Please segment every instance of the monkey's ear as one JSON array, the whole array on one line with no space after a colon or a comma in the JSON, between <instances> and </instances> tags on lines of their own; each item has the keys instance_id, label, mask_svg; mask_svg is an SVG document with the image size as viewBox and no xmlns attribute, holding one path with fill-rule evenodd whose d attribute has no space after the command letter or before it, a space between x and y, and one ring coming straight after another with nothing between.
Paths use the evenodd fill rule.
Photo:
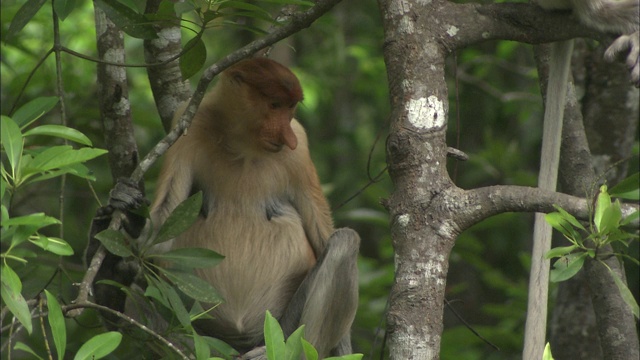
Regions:
<instances>
[{"instance_id":1,"label":"monkey's ear","mask_svg":"<svg viewBox=\"0 0 640 360\"><path fill-rule=\"evenodd\" d=\"M241 72L237 71L232 71L230 74L231 81L238 85L240 85L244 82L244 78Z\"/></svg>"}]
</instances>

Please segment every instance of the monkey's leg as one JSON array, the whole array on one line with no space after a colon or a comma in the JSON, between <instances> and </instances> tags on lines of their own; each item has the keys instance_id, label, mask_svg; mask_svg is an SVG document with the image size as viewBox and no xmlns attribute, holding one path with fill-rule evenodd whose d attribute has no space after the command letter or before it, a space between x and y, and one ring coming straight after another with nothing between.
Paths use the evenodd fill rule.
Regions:
<instances>
[{"instance_id":1,"label":"monkey's leg","mask_svg":"<svg viewBox=\"0 0 640 360\"><path fill-rule=\"evenodd\" d=\"M285 336L289 336L300 325L305 324L305 338L313 344L321 357L329 355L342 355L351 353L350 334L350 328L354 319L358 303L358 278L357 261L360 239L357 233L350 229L338 229L330 237L326 248L319 258L316 264L310 271L296 292L280 320Z\"/></svg>"}]
</instances>

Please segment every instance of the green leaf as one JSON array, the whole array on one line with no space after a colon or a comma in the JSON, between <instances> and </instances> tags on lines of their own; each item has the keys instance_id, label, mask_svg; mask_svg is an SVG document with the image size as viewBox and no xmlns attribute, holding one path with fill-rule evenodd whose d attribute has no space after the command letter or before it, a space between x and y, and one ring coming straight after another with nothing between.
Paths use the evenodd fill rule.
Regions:
<instances>
[{"instance_id":1,"label":"green leaf","mask_svg":"<svg viewBox=\"0 0 640 360\"><path fill-rule=\"evenodd\" d=\"M303 349L306 360L317 360L318 358L318 354L317 350L313 347L313 345L306 340L305 339L301 339L303 347Z\"/></svg>"},{"instance_id":2,"label":"green leaf","mask_svg":"<svg viewBox=\"0 0 640 360\"><path fill-rule=\"evenodd\" d=\"M264 328L265 340L267 359L272 360L277 360L284 359L286 351L283 332L277 320L273 317L271 313L267 310L265 319Z\"/></svg>"},{"instance_id":3,"label":"green leaf","mask_svg":"<svg viewBox=\"0 0 640 360\"><path fill-rule=\"evenodd\" d=\"M545 220L555 229L564 235L568 239L572 242L576 242L581 241L581 237L579 233L572 227L570 222L559 212L554 212L545 215Z\"/></svg>"},{"instance_id":4,"label":"green leaf","mask_svg":"<svg viewBox=\"0 0 640 360\"><path fill-rule=\"evenodd\" d=\"M619 290L622 298L625 302L630 308L636 319L640 318L640 309L633 295L630 291L627 286L618 275L607 266L608 269L613 278L615 283Z\"/></svg>"},{"instance_id":5,"label":"green leaf","mask_svg":"<svg viewBox=\"0 0 640 360\"><path fill-rule=\"evenodd\" d=\"M570 246L553 248L546 253L545 258L548 259L565 256L566 255L579 248L579 246L577 245L572 245Z\"/></svg>"},{"instance_id":6,"label":"green leaf","mask_svg":"<svg viewBox=\"0 0 640 360\"><path fill-rule=\"evenodd\" d=\"M188 329L192 328L191 324L191 320L189 314L184 305L180 297L173 287L161 279L155 278L153 282L160 291L163 297L168 301L173 312L180 323L184 327Z\"/></svg>"},{"instance_id":7,"label":"green leaf","mask_svg":"<svg viewBox=\"0 0 640 360\"><path fill-rule=\"evenodd\" d=\"M113 23L129 35L136 38L147 39L152 39L157 38L157 34L152 26L143 15L136 12L132 9L121 3L116 0L95 0L94 5L101 9Z\"/></svg>"},{"instance_id":8,"label":"green leaf","mask_svg":"<svg viewBox=\"0 0 640 360\"><path fill-rule=\"evenodd\" d=\"M584 231L586 231L586 230L578 220L572 215L562 208L558 206L554 205L554 208L561 214L562 218L566 220L568 222L575 227Z\"/></svg>"},{"instance_id":9,"label":"green leaf","mask_svg":"<svg viewBox=\"0 0 640 360\"><path fill-rule=\"evenodd\" d=\"M87 161L107 153L107 151L102 149L88 148L74 149L68 145L62 145L60 146L54 146L46 149L34 157L34 159L27 165L23 171L23 176L27 176L31 174L38 173L71 165Z\"/></svg>"},{"instance_id":10,"label":"green leaf","mask_svg":"<svg viewBox=\"0 0 640 360\"><path fill-rule=\"evenodd\" d=\"M151 258L156 258L172 262L178 267L197 268L205 268L214 266L220 263L220 261L225 257L212 250L201 248L178 248L162 254L155 254L148 256Z\"/></svg>"},{"instance_id":11,"label":"green leaf","mask_svg":"<svg viewBox=\"0 0 640 360\"><path fill-rule=\"evenodd\" d=\"M21 129L23 129L30 124L52 109L59 101L58 97L52 96L54 97L40 97L30 101L18 109L14 114L12 118Z\"/></svg>"},{"instance_id":12,"label":"green leaf","mask_svg":"<svg viewBox=\"0 0 640 360\"><path fill-rule=\"evenodd\" d=\"M81 132L75 129L60 125L43 125L34 128L24 133L24 137L29 136L41 135L52 136L65 139L76 142L80 144L88 146L92 146L91 140Z\"/></svg>"},{"instance_id":13,"label":"green leaf","mask_svg":"<svg viewBox=\"0 0 640 360\"><path fill-rule=\"evenodd\" d=\"M38 182L46 180L60 176L64 174L70 174L75 176L93 181L95 181L95 175L83 164L78 163L67 166L62 167L56 170L48 171L40 175L35 175L27 180L26 183L32 184Z\"/></svg>"},{"instance_id":14,"label":"green leaf","mask_svg":"<svg viewBox=\"0 0 640 360\"><path fill-rule=\"evenodd\" d=\"M65 354L67 338L66 335L66 329L64 317L60 305L55 296L45 289L46 298L47 298L48 315L49 325L50 325L57 354L59 359L63 359Z\"/></svg>"},{"instance_id":15,"label":"green leaf","mask_svg":"<svg viewBox=\"0 0 640 360\"><path fill-rule=\"evenodd\" d=\"M599 222L597 227L599 235L605 235L611 233L619 228L622 217L619 200L612 204L602 210L602 215Z\"/></svg>"},{"instance_id":16,"label":"green leaf","mask_svg":"<svg viewBox=\"0 0 640 360\"><path fill-rule=\"evenodd\" d=\"M209 347L204 339L196 333L195 328L192 332L192 334L194 342L194 346L197 360L203 359L204 360L208 360L210 355L210 352Z\"/></svg>"},{"instance_id":17,"label":"green leaf","mask_svg":"<svg viewBox=\"0 0 640 360\"><path fill-rule=\"evenodd\" d=\"M636 173L623 180L615 186L609 190L609 194L614 197L617 197L632 200L640 200L640 173Z\"/></svg>"},{"instance_id":18,"label":"green leaf","mask_svg":"<svg viewBox=\"0 0 640 360\"><path fill-rule=\"evenodd\" d=\"M611 199L607 191L607 187L608 186L604 185L600 187L600 192L597 199L595 212L594 215L594 224L596 225L597 229L601 229L601 221L604 214L605 209L609 208L611 205Z\"/></svg>"},{"instance_id":19,"label":"green leaf","mask_svg":"<svg viewBox=\"0 0 640 360\"><path fill-rule=\"evenodd\" d=\"M47 216L43 213L35 213L27 215L16 217L3 221L2 226L5 227L17 225L35 225L39 228L54 224L61 224L61 222L53 217Z\"/></svg>"},{"instance_id":20,"label":"green leaf","mask_svg":"<svg viewBox=\"0 0 640 360\"><path fill-rule=\"evenodd\" d=\"M21 294L21 284L17 276L9 266L6 265L2 266L2 271L0 295L4 303L11 312L25 328L30 335L32 332L32 324L30 312L27 304L24 298ZM17 283L15 279L18 279Z\"/></svg>"},{"instance_id":21,"label":"green leaf","mask_svg":"<svg viewBox=\"0 0 640 360\"><path fill-rule=\"evenodd\" d=\"M302 347L302 343L301 341L304 335L304 330L305 326L302 325L291 334L286 341L285 348L285 360L296 360L301 359L302 351L303 351Z\"/></svg>"},{"instance_id":22,"label":"green leaf","mask_svg":"<svg viewBox=\"0 0 640 360\"><path fill-rule=\"evenodd\" d=\"M122 257L126 257L133 256L133 253L132 253L124 235L119 231L114 230L110 229L106 229L101 232L95 235L95 238L99 240L105 247L109 252L118 256Z\"/></svg>"},{"instance_id":23,"label":"green leaf","mask_svg":"<svg viewBox=\"0 0 640 360\"><path fill-rule=\"evenodd\" d=\"M15 344L14 349L15 350L19 350L24 351L30 354L35 358L38 359L42 360L44 359L37 354L27 345L19 341Z\"/></svg>"},{"instance_id":24,"label":"green leaf","mask_svg":"<svg viewBox=\"0 0 640 360\"><path fill-rule=\"evenodd\" d=\"M550 343L547 343L544 349L543 356L542 360L554 360L551 352Z\"/></svg>"},{"instance_id":25,"label":"green leaf","mask_svg":"<svg viewBox=\"0 0 640 360\"><path fill-rule=\"evenodd\" d=\"M37 239L31 239L30 242L40 247L45 250L60 256L70 256L74 254L74 250L67 242L62 239L53 237L48 237L43 235L39 235Z\"/></svg>"},{"instance_id":26,"label":"green leaf","mask_svg":"<svg viewBox=\"0 0 640 360\"><path fill-rule=\"evenodd\" d=\"M587 253L583 252L578 254L570 254L557 260L554 264L554 268L550 272L550 282L559 282L564 281L574 276L583 266L585 260L587 256Z\"/></svg>"},{"instance_id":27,"label":"green leaf","mask_svg":"<svg viewBox=\"0 0 640 360\"><path fill-rule=\"evenodd\" d=\"M363 358L363 354L348 354L350 355L346 355L333 357L324 358L324 360L359 360Z\"/></svg>"},{"instance_id":28,"label":"green leaf","mask_svg":"<svg viewBox=\"0 0 640 360\"><path fill-rule=\"evenodd\" d=\"M24 28L24 27L35 15L47 0L27 0L24 4L17 12L10 24L5 36L5 41L8 41Z\"/></svg>"},{"instance_id":29,"label":"green leaf","mask_svg":"<svg viewBox=\"0 0 640 360\"><path fill-rule=\"evenodd\" d=\"M206 47L203 42L201 36L197 36L188 41L184 48L185 49L190 49L179 58L179 64L183 79L187 80L197 73L202 68L206 61L207 54L206 51Z\"/></svg>"},{"instance_id":30,"label":"green leaf","mask_svg":"<svg viewBox=\"0 0 640 360\"><path fill-rule=\"evenodd\" d=\"M222 299L213 286L201 278L193 274L184 272L160 268L160 270L165 277L172 282L183 292L188 296L198 301L214 304L222 302Z\"/></svg>"},{"instance_id":31,"label":"green leaf","mask_svg":"<svg viewBox=\"0 0 640 360\"><path fill-rule=\"evenodd\" d=\"M54 0L54 9L60 21L64 21L66 18L73 10L76 6L76 0Z\"/></svg>"},{"instance_id":32,"label":"green leaf","mask_svg":"<svg viewBox=\"0 0 640 360\"><path fill-rule=\"evenodd\" d=\"M202 193L198 192L185 200L178 205L169 216L159 230L156 239L154 240L154 244L160 243L171 239L187 230L198 218L202 205Z\"/></svg>"},{"instance_id":33,"label":"green leaf","mask_svg":"<svg viewBox=\"0 0 640 360\"><path fill-rule=\"evenodd\" d=\"M223 341L212 337L202 336L208 344L209 348L215 351L215 352L224 356L224 358L234 358L238 357L239 353L229 345Z\"/></svg>"},{"instance_id":34,"label":"green leaf","mask_svg":"<svg viewBox=\"0 0 640 360\"><path fill-rule=\"evenodd\" d=\"M624 218L621 222L621 226L624 226L629 224L636 219L640 217L640 211L637 210L625 217Z\"/></svg>"},{"instance_id":35,"label":"green leaf","mask_svg":"<svg viewBox=\"0 0 640 360\"><path fill-rule=\"evenodd\" d=\"M23 137L18 126L13 119L5 116L1 116L1 140L2 146L5 150L11 169L11 176L17 176L16 169L18 169L23 150Z\"/></svg>"},{"instance_id":36,"label":"green leaf","mask_svg":"<svg viewBox=\"0 0 640 360\"><path fill-rule=\"evenodd\" d=\"M115 331L100 334L93 337L81 346L73 360L96 360L105 357L115 350L119 345L122 339L122 334Z\"/></svg>"}]
</instances>

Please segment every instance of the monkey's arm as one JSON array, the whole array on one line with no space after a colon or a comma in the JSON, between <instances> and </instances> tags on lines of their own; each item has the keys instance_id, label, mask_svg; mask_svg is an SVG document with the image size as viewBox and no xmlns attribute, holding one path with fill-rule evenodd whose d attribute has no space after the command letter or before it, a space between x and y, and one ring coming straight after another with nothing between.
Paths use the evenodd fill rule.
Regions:
<instances>
[{"instance_id":1,"label":"monkey's arm","mask_svg":"<svg viewBox=\"0 0 640 360\"><path fill-rule=\"evenodd\" d=\"M299 142L298 148L295 152L295 157L288 167L288 170L292 184L291 188L293 192L292 197L292 203L300 215L305 232L317 258L324 251L327 242L334 230L332 219L329 206L323 194L318 176L315 168L311 160L307 144L307 138L301 125L294 118L292 125Z\"/></svg>"}]
</instances>

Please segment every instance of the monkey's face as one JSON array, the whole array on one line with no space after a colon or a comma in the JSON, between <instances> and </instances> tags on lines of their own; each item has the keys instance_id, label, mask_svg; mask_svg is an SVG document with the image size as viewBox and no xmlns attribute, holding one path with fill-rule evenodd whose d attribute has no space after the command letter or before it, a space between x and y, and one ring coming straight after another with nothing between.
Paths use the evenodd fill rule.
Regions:
<instances>
[{"instance_id":1,"label":"monkey's face","mask_svg":"<svg viewBox=\"0 0 640 360\"><path fill-rule=\"evenodd\" d=\"M263 149L270 152L278 152L282 150L283 146L287 146L290 150L295 150L297 146L297 138L291 126L291 121L295 112L296 104L288 105L282 105L277 102L269 102L269 106L263 119L258 134L259 141Z\"/></svg>"}]
</instances>

